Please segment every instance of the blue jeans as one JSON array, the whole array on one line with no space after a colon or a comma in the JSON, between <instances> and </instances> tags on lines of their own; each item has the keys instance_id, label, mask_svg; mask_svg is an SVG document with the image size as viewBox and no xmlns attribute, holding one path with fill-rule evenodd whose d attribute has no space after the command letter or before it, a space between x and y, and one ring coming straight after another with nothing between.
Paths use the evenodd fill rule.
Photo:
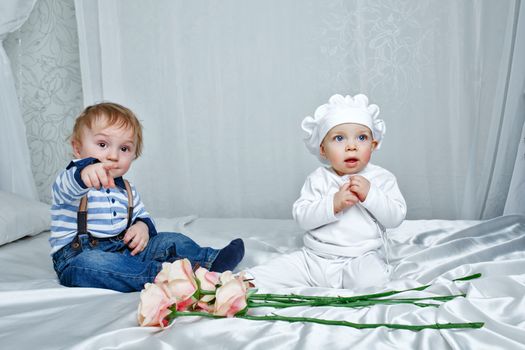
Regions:
<instances>
[{"instance_id":1,"label":"blue jeans","mask_svg":"<svg viewBox=\"0 0 525 350\"><path fill-rule=\"evenodd\" d=\"M91 244L88 235L78 235L79 247L75 249L72 242L53 254L53 265L62 285L73 287L88 287L112 289L123 292L141 291L145 283L152 282L162 267L162 262L171 262L184 258L188 258L194 267L196 264L209 269L220 250L200 246L190 238L180 233L164 232L151 238L145 250L134 256L123 241L116 237L102 240L98 240L96 244Z\"/></svg>"}]
</instances>

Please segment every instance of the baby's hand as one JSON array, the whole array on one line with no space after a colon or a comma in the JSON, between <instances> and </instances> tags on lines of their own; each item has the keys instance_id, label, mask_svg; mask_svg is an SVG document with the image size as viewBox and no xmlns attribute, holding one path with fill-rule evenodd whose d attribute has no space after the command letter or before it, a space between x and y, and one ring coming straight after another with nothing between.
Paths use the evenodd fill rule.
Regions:
<instances>
[{"instance_id":1,"label":"baby's hand","mask_svg":"<svg viewBox=\"0 0 525 350\"><path fill-rule=\"evenodd\" d=\"M123 239L124 243L132 250L131 255L135 255L143 251L147 245L149 241L149 231L148 227L145 223L141 221L137 221L136 223L131 226L126 232Z\"/></svg>"},{"instance_id":2,"label":"baby's hand","mask_svg":"<svg viewBox=\"0 0 525 350\"><path fill-rule=\"evenodd\" d=\"M354 193L350 191L350 181L341 186L339 191L334 194L334 215L346 208L354 205L360 200Z\"/></svg>"},{"instance_id":3,"label":"baby's hand","mask_svg":"<svg viewBox=\"0 0 525 350\"><path fill-rule=\"evenodd\" d=\"M370 189L370 183L367 179L360 175L355 175L350 178L350 191L354 193L359 199L359 201L363 202L365 201L367 196Z\"/></svg>"},{"instance_id":4,"label":"baby's hand","mask_svg":"<svg viewBox=\"0 0 525 350\"><path fill-rule=\"evenodd\" d=\"M114 179L110 174L110 170L116 168L118 164L111 163L105 162L107 163L97 163L86 166L81 172L81 178L85 185L89 188L93 188L100 189L101 186L105 188L111 188L115 187Z\"/></svg>"}]
</instances>

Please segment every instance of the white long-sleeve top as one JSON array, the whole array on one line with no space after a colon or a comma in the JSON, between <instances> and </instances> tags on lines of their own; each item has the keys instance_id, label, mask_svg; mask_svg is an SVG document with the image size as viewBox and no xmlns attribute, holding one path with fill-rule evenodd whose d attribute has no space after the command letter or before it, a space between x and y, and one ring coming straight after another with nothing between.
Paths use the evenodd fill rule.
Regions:
<instances>
[{"instance_id":1,"label":"white long-sleeve top","mask_svg":"<svg viewBox=\"0 0 525 350\"><path fill-rule=\"evenodd\" d=\"M293 217L306 232L303 239L305 246L317 252L326 254L351 257L360 256L369 251L377 249L382 245L381 230L364 208L371 212L380 223L386 228L391 228L399 226L406 216L406 203L400 191L395 177L392 173L381 167L369 163L358 175L365 177L371 184L370 189L365 201L345 209L337 214L334 214L334 195L344 183L348 182L351 175L339 176L332 168L320 167L308 176L302 188L300 198L293 204Z\"/></svg>"}]
</instances>

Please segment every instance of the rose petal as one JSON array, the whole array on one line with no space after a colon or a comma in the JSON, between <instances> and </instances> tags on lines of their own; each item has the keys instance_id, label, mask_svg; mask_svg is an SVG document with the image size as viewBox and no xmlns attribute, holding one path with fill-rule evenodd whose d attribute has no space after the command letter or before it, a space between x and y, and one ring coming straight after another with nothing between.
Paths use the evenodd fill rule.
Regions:
<instances>
[{"instance_id":1,"label":"rose petal","mask_svg":"<svg viewBox=\"0 0 525 350\"><path fill-rule=\"evenodd\" d=\"M138 308L138 323L142 326L156 326L161 325L164 318L172 312L168 308L174 304L174 301L168 297L162 288L161 288L155 284L147 283L146 282L145 287L141 292L140 297L140 302Z\"/></svg>"}]
</instances>

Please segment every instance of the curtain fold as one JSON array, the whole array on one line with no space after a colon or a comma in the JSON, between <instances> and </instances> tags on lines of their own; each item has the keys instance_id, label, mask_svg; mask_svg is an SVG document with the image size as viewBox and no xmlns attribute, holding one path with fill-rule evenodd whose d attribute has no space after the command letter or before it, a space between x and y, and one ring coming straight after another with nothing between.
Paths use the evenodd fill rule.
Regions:
<instances>
[{"instance_id":1,"label":"curtain fold","mask_svg":"<svg viewBox=\"0 0 525 350\"><path fill-rule=\"evenodd\" d=\"M297 197L306 175L319 165L302 144L300 121L334 93L349 94L364 93L380 107L388 130L382 147L371 160L395 173L408 204L408 219L479 219L501 215L505 205L519 141L516 129L520 115L511 113L510 103L517 94L516 85L509 82L517 37L520 1L495 2L421 1L254 1L161 1L146 3L136 0L76 1L85 105L107 99L119 102L135 110L144 124L145 154L134 164L129 176L137 185L149 210L156 216L199 215L217 217L290 218L292 203Z\"/></svg>"},{"instance_id":2,"label":"curtain fold","mask_svg":"<svg viewBox=\"0 0 525 350\"><path fill-rule=\"evenodd\" d=\"M511 182L509 188L509 194L506 201L504 211L504 215L516 214L525 215L525 123L521 133L521 141L518 150Z\"/></svg>"},{"instance_id":3,"label":"curtain fold","mask_svg":"<svg viewBox=\"0 0 525 350\"><path fill-rule=\"evenodd\" d=\"M31 169L30 155L26 136L25 127L20 109L11 65L3 45L3 41L9 33L18 29L27 19L34 5L36 0L5 0L0 3L0 116L1 120L0 137L0 190L17 194L33 199L37 199L36 187Z\"/></svg>"},{"instance_id":4,"label":"curtain fold","mask_svg":"<svg viewBox=\"0 0 525 350\"><path fill-rule=\"evenodd\" d=\"M519 138L519 146L516 154L514 167L508 171L512 171L512 179L510 183L504 209L504 214L518 214L525 215L525 63L525 5L521 1L519 12L519 18L517 22L516 36L514 52L512 63L512 71L510 75L509 86L509 92L505 112L507 115L515 121L512 126L518 135L522 134Z\"/></svg>"}]
</instances>

